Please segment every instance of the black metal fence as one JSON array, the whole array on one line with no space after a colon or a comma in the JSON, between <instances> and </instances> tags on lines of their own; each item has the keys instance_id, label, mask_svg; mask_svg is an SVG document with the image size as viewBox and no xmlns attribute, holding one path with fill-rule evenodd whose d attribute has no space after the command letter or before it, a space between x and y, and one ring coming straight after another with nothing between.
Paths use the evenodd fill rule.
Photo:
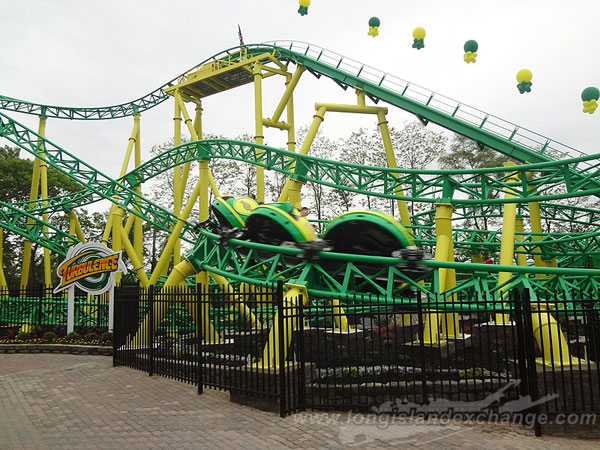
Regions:
<instances>
[{"instance_id":1,"label":"black metal fence","mask_svg":"<svg viewBox=\"0 0 600 450\"><path fill-rule=\"evenodd\" d=\"M16 287L0 287L0 327L5 330L10 329L17 330L25 325L29 329L39 330L40 333L48 330L59 331L67 326L67 291L53 293L53 287L40 285L38 286ZM93 329L97 331L108 329L108 294L96 295L88 295L76 288L74 307L74 324L77 329Z\"/></svg>"},{"instance_id":2,"label":"black metal fence","mask_svg":"<svg viewBox=\"0 0 600 450\"><path fill-rule=\"evenodd\" d=\"M147 289L136 287L115 288L115 303L114 363L146 371L151 375L160 375L197 385L199 394L206 388L230 391L232 400L279 411L284 416L298 409L303 401L297 394L303 384L302 373L294 363L280 365L278 361L286 360L286 347L278 344L278 339L291 340L291 331L282 325L284 320L291 320L291 312L283 305L282 286L275 290L252 287L233 292L202 291L202 285L191 287L166 287L156 292L153 286ZM292 346L291 357L295 354Z\"/></svg>"},{"instance_id":3,"label":"black metal fence","mask_svg":"<svg viewBox=\"0 0 600 450\"><path fill-rule=\"evenodd\" d=\"M272 291L250 287L234 292L201 291L200 287L161 289L120 288L116 291L115 314L115 363L196 384L200 393L204 387L231 391L232 400L257 406L277 405L282 416L302 408L323 409L348 409L381 413L436 415L451 410L458 413L493 411L497 413L545 415L600 413L600 380L597 365L600 361L600 312L598 301L585 296L575 299L556 297L530 299L528 292L512 291L503 302L477 302L457 296L426 298L416 293L399 301L374 295L315 299L304 305L302 296L284 295L281 287Z\"/></svg>"}]
</instances>

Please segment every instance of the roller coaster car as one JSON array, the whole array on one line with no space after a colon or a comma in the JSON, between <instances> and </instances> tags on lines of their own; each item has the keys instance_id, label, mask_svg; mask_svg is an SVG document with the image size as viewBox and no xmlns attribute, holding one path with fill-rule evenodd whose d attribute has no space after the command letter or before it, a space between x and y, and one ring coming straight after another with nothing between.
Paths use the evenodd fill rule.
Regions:
<instances>
[{"instance_id":1,"label":"roller coaster car","mask_svg":"<svg viewBox=\"0 0 600 450\"><path fill-rule=\"evenodd\" d=\"M408 256L407 262L400 268L412 278L421 274L426 268L416 267L416 261L423 258L423 253L415 247L414 239L401 223L392 216L382 211L376 210L367 210L363 211L351 211L338 216L329 223L323 235L324 239L332 245L332 252L384 257ZM365 273L375 274L381 268L375 263L360 263L360 267ZM331 273L335 273L340 265L333 262L326 262L327 268ZM382 278L381 284L386 283Z\"/></svg>"},{"instance_id":2,"label":"roller coaster car","mask_svg":"<svg viewBox=\"0 0 600 450\"><path fill-rule=\"evenodd\" d=\"M282 202L259 205L253 210L246 221L246 226L247 230L244 237L245 239L260 243L278 246L287 241L296 242L307 242L316 239L316 233L314 228L305 217L302 216L297 208L288 203Z\"/></svg>"},{"instance_id":3,"label":"roller coaster car","mask_svg":"<svg viewBox=\"0 0 600 450\"><path fill-rule=\"evenodd\" d=\"M219 224L224 228L243 228L246 224L246 220L253 210L259 206L255 199L249 198L239 198L235 199L231 196L226 195L221 197L216 198L211 205L211 209Z\"/></svg>"},{"instance_id":4,"label":"roller coaster car","mask_svg":"<svg viewBox=\"0 0 600 450\"><path fill-rule=\"evenodd\" d=\"M389 257L396 250L415 246L414 240L410 233L392 216L382 211L376 210L367 210L363 211L353 211L342 214L331 221L328 225L322 237L333 244L333 252Z\"/></svg>"}]
</instances>

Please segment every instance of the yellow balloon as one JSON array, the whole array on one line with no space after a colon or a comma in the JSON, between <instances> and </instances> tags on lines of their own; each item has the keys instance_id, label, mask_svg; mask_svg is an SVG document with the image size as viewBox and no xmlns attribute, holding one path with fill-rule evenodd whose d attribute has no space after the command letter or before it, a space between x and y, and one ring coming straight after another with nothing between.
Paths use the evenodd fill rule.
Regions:
<instances>
[{"instance_id":1,"label":"yellow balloon","mask_svg":"<svg viewBox=\"0 0 600 450\"><path fill-rule=\"evenodd\" d=\"M426 35L426 33L425 29L421 27L418 27L413 30L413 38L418 39L424 39Z\"/></svg>"},{"instance_id":2,"label":"yellow balloon","mask_svg":"<svg viewBox=\"0 0 600 450\"><path fill-rule=\"evenodd\" d=\"M532 73L530 70L526 69L521 69L517 74L516 78L519 83L524 82L522 81L529 82L530 82L532 78Z\"/></svg>"}]
</instances>

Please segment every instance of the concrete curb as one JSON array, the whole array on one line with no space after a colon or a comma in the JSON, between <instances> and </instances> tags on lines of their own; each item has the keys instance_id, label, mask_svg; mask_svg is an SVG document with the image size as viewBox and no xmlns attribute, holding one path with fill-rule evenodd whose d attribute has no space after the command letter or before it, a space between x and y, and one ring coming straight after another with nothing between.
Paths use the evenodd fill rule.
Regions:
<instances>
[{"instance_id":1,"label":"concrete curb","mask_svg":"<svg viewBox=\"0 0 600 450\"><path fill-rule=\"evenodd\" d=\"M48 353L65 354L88 355L97 355L112 356L113 352L112 346L71 345L71 344L42 344L4 344L0 345L0 354L29 353Z\"/></svg>"}]
</instances>

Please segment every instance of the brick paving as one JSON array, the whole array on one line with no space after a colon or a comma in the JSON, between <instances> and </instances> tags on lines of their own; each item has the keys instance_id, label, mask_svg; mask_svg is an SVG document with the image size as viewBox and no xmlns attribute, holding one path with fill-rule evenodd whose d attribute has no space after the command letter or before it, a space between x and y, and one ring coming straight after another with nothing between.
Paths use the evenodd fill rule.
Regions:
<instances>
[{"instance_id":1,"label":"brick paving","mask_svg":"<svg viewBox=\"0 0 600 450\"><path fill-rule=\"evenodd\" d=\"M194 386L160 377L148 377L145 373L122 367L113 368L111 357L41 354L0 354L0 449L233 449L340 449L344 448L497 449L515 450L528 449L600 449L600 441L568 439L545 436L537 439L529 430L514 426L475 424L444 424L407 419L403 422L385 426L365 422L376 415L303 413L281 419L278 415L231 403L227 392L207 391L199 397Z\"/></svg>"}]
</instances>

